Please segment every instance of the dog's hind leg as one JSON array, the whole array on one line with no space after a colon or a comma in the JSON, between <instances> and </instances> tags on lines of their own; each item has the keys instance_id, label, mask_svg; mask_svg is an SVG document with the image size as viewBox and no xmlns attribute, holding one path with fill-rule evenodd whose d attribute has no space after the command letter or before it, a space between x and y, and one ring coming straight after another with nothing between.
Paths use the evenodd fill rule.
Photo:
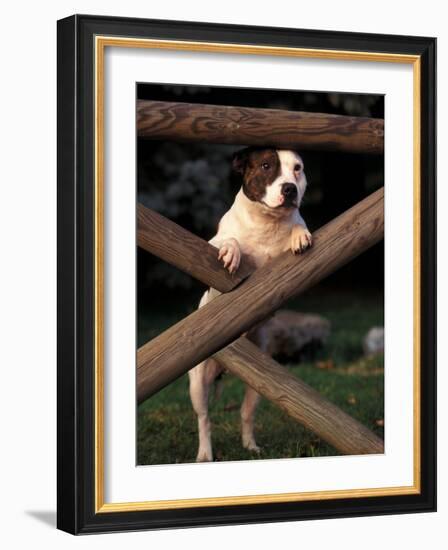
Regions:
<instances>
[{"instance_id":1,"label":"dog's hind leg","mask_svg":"<svg viewBox=\"0 0 448 550\"><path fill-rule=\"evenodd\" d=\"M249 386L246 386L246 390L241 409L241 418L242 440L243 447L252 451L260 452L260 449L256 443L254 432L254 419L257 406L260 400L260 396L254 389Z\"/></svg>"},{"instance_id":2,"label":"dog's hind leg","mask_svg":"<svg viewBox=\"0 0 448 550\"><path fill-rule=\"evenodd\" d=\"M191 401L195 412L198 418L198 424L199 446L196 461L201 462L213 461L213 457L211 439L211 427L208 410L208 405L209 387L205 379L207 359L189 371L190 386L189 386Z\"/></svg>"},{"instance_id":3,"label":"dog's hind leg","mask_svg":"<svg viewBox=\"0 0 448 550\"><path fill-rule=\"evenodd\" d=\"M260 452L260 449L256 442L254 432L254 423L255 413L261 396L251 387L246 384L246 389L240 412L241 414L241 427L242 443L243 447L251 451ZM267 348L268 340L265 328L263 324L261 324L250 330L247 334L247 338L259 347L261 350L266 352Z\"/></svg>"},{"instance_id":4,"label":"dog's hind leg","mask_svg":"<svg viewBox=\"0 0 448 550\"><path fill-rule=\"evenodd\" d=\"M211 440L211 424L209 416L208 407L210 389L216 377L222 370L214 359L210 358L204 361L189 371L189 387L191 400L194 410L198 417L198 424L199 446L196 461L201 462L213 461L212 445ZM203 306L221 293L211 288L203 294L199 304L199 308Z\"/></svg>"}]
</instances>

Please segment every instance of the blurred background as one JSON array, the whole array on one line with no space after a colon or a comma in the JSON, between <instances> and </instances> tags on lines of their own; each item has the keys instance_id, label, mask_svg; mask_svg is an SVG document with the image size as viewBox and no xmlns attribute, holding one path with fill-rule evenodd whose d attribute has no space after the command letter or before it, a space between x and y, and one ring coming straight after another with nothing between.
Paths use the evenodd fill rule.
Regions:
<instances>
[{"instance_id":1,"label":"blurred background","mask_svg":"<svg viewBox=\"0 0 448 550\"><path fill-rule=\"evenodd\" d=\"M383 327L384 246L379 243L317 286L285 305L284 309L318 315L330 328L325 337L290 357L279 357L300 377L379 435L383 435L383 356L380 344L369 349L368 331ZM138 200L206 240L214 236L218 221L231 205L238 189L230 177L230 157L241 146L168 142L137 138L138 187ZM241 448L239 437L239 408L244 390L243 384L227 375L224 379L224 390L220 399L211 405L215 454L217 460L229 460L334 455L338 452L298 425L273 405L263 400L256 418L257 441L263 450L259 456ZM384 96L235 88L221 88L168 85L138 84L137 97L141 99L267 108L384 118ZM299 151L304 160L308 186L300 211L312 232L383 185L384 159L382 155L371 155L309 151ZM188 379L186 375L140 406L138 412L138 464L193 462L197 451L196 420L188 397ZM138 347L194 310L205 287L192 278L139 248L137 254ZM378 329L373 335L378 340Z\"/></svg>"}]
</instances>

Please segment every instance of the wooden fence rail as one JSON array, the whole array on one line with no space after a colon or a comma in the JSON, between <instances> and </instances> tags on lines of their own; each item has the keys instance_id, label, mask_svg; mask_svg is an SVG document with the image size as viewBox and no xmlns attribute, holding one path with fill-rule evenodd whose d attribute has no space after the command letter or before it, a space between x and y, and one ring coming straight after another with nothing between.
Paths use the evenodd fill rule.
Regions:
<instances>
[{"instance_id":1,"label":"wooden fence rail","mask_svg":"<svg viewBox=\"0 0 448 550\"><path fill-rule=\"evenodd\" d=\"M364 117L359 117L267 109L169 102L137 100L137 122L138 136L153 139L245 145L269 145L281 148L339 151L374 154L384 152L384 120Z\"/></svg>"},{"instance_id":2,"label":"wooden fence rail","mask_svg":"<svg viewBox=\"0 0 448 550\"><path fill-rule=\"evenodd\" d=\"M273 402L304 426L312 431L344 454L371 454L384 452L384 442L371 431L323 397L315 390L296 377L243 336L225 348L217 352L214 356L222 366L255 389L261 395Z\"/></svg>"},{"instance_id":3,"label":"wooden fence rail","mask_svg":"<svg viewBox=\"0 0 448 550\"><path fill-rule=\"evenodd\" d=\"M249 275L253 270L244 258L236 274L230 275L228 271L223 268L222 264L218 259L218 249L173 222L139 203L137 209L137 241L139 246L194 277L205 284L222 292L230 291Z\"/></svg>"},{"instance_id":4,"label":"wooden fence rail","mask_svg":"<svg viewBox=\"0 0 448 550\"><path fill-rule=\"evenodd\" d=\"M257 271L232 291L218 297L143 346L137 351L137 390L138 402L145 400L203 360L229 344L254 325L269 316L288 298L309 288L383 238L384 230L384 192L383 187L314 233L314 247L301 256L297 257L288 252ZM162 234L157 237L163 239Z\"/></svg>"}]
</instances>

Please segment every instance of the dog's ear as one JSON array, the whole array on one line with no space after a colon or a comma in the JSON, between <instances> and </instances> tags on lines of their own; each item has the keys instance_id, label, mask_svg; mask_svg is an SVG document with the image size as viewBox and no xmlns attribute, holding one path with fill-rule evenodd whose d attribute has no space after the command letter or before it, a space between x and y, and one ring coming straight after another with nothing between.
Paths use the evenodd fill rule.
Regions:
<instances>
[{"instance_id":1,"label":"dog's ear","mask_svg":"<svg viewBox=\"0 0 448 550\"><path fill-rule=\"evenodd\" d=\"M244 174L246 168L248 157L248 148L245 148L234 153L232 159L232 168L234 172L240 175Z\"/></svg>"}]
</instances>

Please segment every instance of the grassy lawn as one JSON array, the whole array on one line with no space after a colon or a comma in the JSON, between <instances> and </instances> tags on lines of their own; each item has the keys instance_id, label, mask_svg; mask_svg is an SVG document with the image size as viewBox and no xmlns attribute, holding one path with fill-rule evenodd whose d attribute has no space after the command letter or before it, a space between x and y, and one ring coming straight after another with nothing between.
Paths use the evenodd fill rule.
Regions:
<instances>
[{"instance_id":1,"label":"grassy lawn","mask_svg":"<svg viewBox=\"0 0 448 550\"><path fill-rule=\"evenodd\" d=\"M384 376L382 355L366 359L362 353L362 339L370 327L383 324L383 299L381 294L361 291L336 293L317 289L312 291L289 303L287 307L299 311L321 314L331 321L332 331L327 344L308 362L287 365L291 371L338 406L378 434L383 437ZM256 440L262 450L259 455L243 449L240 442L239 410L245 386L234 377L228 374L223 377L223 391L219 400L210 402L214 456L216 460L237 460L339 455L335 449L298 424L274 405L264 399L260 403L256 417ZM138 407L138 464L156 464L194 462L197 449L197 425L188 394L188 376L185 375ZM141 310L139 320L139 345L185 315L196 304L187 304L172 311L153 307L151 315Z\"/></svg>"}]
</instances>

